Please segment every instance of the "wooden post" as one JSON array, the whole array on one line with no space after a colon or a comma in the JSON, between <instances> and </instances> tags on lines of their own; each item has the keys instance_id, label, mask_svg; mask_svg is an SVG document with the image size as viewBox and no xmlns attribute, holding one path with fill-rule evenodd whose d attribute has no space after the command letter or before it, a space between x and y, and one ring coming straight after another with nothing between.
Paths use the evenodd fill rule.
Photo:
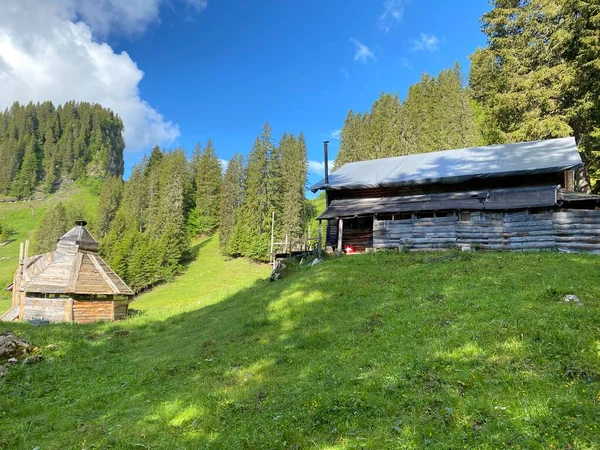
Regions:
<instances>
[{"instance_id":1,"label":"wooden post","mask_svg":"<svg viewBox=\"0 0 600 450\"><path fill-rule=\"evenodd\" d=\"M319 223L318 230L318 234L317 251L317 255L320 259L322 251L322 227L321 220L319 220L318 223Z\"/></svg>"},{"instance_id":2,"label":"wooden post","mask_svg":"<svg viewBox=\"0 0 600 450\"><path fill-rule=\"evenodd\" d=\"M275 213L273 210L272 215L271 235L270 250L270 257L273 262L274 259L274 253L273 255L274 247L274 227Z\"/></svg>"},{"instance_id":3,"label":"wooden post","mask_svg":"<svg viewBox=\"0 0 600 450\"><path fill-rule=\"evenodd\" d=\"M25 271L27 268L28 261L29 245L29 240L27 240L25 241L24 250L24 261Z\"/></svg>"},{"instance_id":4,"label":"wooden post","mask_svg":"<svg viewBox=\"0 0 600 450\"><path fill-rule=\"evenodd\" d=\"M285 236L284 251L284 253L288 253L288 235L286 232Z\"/></svg>"},{"instance_id":5,"label":"wooden post","mask_svg":"<svg viewBox=\"0 0 600 450\"><path fill-rule=\"evenodd\" d=\"M20 291L21 280L23 275L23 264L24 244L20 242L19 251L19 264L18 268L15 272L13 279L12 297L12 301L11 303L12 307L19 307Z\"/></svg>"},{"instance_id":6,"label":"wooden post","mask_svg":"<svg viewBox=\"0 0 600 450\"><path fill-rule=\"evenodd\" d=\"M338 222L338 235L337 252L340 256L343 252L343 238L342 240L343 233L343 219L339 217Z\"/></svg>"}]
</instances>

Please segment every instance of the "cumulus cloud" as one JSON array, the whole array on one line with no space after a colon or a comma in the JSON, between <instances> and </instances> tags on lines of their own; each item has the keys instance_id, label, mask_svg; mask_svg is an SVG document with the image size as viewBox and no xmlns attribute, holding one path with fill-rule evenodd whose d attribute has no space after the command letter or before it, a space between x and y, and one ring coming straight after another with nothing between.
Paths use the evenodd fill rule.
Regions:
<instances>
[{"instance_id":1,"label":"cumulus cloud","mask_svg":"<svg viewBox=\"0 0 600 450\"><path fill-rule=\"evenodd\" d=\"M361 63L365 64L371 60L375 61L376 58L373 52L364 44L356 39L351 38L351 42L355 45L355 53L354 60Z\"/></svg>"},{"instance_id":2,"label":"cumulus cloud","mask_svg":"<svg viewBox=\"0 0 600 450\"><path fill-rule=\"evenodd\" d=\"M323 177L324 175L325 168L324 167L324 163L322 162L316 161L312 161L312 160L308 162L308 170L309 174L316 175Z\"/></svg>"},{"instance_id":3,"label":"cumulus cloud","mask_svg":"<svg viewBox=\"0 0 600 450\"><path fill-rule=\"evenodd\" d=\"M57 105L72 100L99 103L115 111L123 120L125 127L125 142L128 150L140 150L156 144L170 144L180 135L178 126L167 120L141 97L138 86L144 74L126 52L115 53L109 45L100 41L97 37L119 30L124 33L142 32L148 24L158 20L160 0L132 0L127 2L119 0L3 0L0 4L0 99L0 109L9 106L15 101L23 103L50 100ZM199 0L186 0L190 6L199 10L206 6L206 2Z\"/></svg>"},{"instance_id":4,"label":"cumulus cloud","mask_svg":"<svg viewBox=\"0 0 600 450\"><path fill-rule=\"evenodd\" d=\"M434 35L430 35L422 32L419 39L411 39L411 50L416 52L421 51L436 52L439 48L440 42L438 38Z\"/></svg>"},{"instance_id":5,"label":"cumulus cloud","mask_svg":"<svg viewBox=\"0 0 600 450\"><path fill-rule=\"evenodd\" d=\"M400 23L402 19L404 12L404 8L407 1L405 0L386 0L383 4L383 11L380 15L378 25L380 29L386 32L386 33L390 31L392 27Z\"/></svg>"}]
</instances>

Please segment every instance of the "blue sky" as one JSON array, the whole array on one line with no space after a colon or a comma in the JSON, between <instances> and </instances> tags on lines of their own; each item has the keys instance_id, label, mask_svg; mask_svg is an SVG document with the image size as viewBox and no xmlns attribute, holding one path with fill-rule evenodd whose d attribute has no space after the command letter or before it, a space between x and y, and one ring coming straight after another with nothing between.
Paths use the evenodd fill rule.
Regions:
<instances>
[{"instance_id":1,"label":"blue sky","mask_svg":"<svg viewBox=\"0 0 600 450\"><path fill-rule=\"evenodd\" d=\"M198 141L204 143L212 137L219 157L227 161L235 151L247 154L266 120L271 123L276 143L284 132L304 132L313 169L322 161L322 140L330 139L333 157L340 145L333 132L340 129L348 110L366 111L381 92L397 92L404 97L410 84L417 82L423 72L435 74L459 61L466 74L469 54L485 42L478 19L490 8L485 0L450 2L442 0L335 0L323 1L143 0L124 4L111 0L47 0L52 10L39 12L42 2L7 0L13 7L0 12L0 30L13 34L12 46L22 53L31 53L30 64L43 65L33 70L0 46L0 57L11 66L15 96L3 98L0 94L0 102L52 99L57 102L72 98L104 103L123 116L127 127L126 174L155 143L167 148L183 147L190 153ZM58 60L63 69L54 80L37 80L31 75L44 69L44 53L36 53L32 43L47 40L44 50L55 48L52 64ZM313 171L309 181L317 181L320 176ZM55 39L59 29L63 39ZM40 86L51 85L45 92Z\"/></svg>"}]
</instances>

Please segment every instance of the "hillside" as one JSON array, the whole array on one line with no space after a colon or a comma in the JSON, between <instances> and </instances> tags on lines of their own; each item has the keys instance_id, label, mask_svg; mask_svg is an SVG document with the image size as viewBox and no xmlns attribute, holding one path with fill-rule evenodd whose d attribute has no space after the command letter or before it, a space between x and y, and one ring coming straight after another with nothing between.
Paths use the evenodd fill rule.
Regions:
<instances>
[{"instance_id":1,"label":"hillside","mask_svg":"<svg viewBox=\"0 0 600 450\"><path fill-rule=\"evenodd\" d=\"M122 121L114 112L97 104L71 102L56 107L50 102L22 105L17 102L0 114L0 195L7 194L19 198L29 198L34 196L39 183L42 182L41 190L52 193L63 179L83 179L87 176L103 177L123 174L123 152L124 146Z\"/></svg>"},{"instance_id":2,"label":"hillside","mask_svg":"<svg viewBox=\"0 0 600 450\"><path fill-rule=\"evenodd\" d=\"M177 280L142 296L131 305L139 314L123 322L93 325L53 325L37 329L23 324L4 325L38 344L46 360L37 365L16 367L0 383L0 443L8 448L193 448L520 448L595 448L598 433L600 286L597 281L600 261L596 256L543 253L459 253L413 254L381 253L340 258L298 270L274 284L265 281L269 268L220 257L215 238L196 244L197 258ZM561 301L566 293L580 297L581 305Z\"/></svg>"}]
</instances>

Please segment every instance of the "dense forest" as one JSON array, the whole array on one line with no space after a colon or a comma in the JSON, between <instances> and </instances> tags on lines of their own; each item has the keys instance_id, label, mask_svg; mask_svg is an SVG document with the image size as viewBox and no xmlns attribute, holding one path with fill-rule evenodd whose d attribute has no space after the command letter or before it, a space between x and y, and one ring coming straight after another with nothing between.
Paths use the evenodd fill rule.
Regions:
<instances>
[{"instance_id":1,"label":"dense forest","mask_svg":"<svg viewBox=\"0 0 600 450\"><path fill-rule=\"evenodd\" d=\"M488 40L487 46L472 53L468 84L463 83L459 66L441 72L437 78L425 74L418 83L410 87L407 98L402 102L397 95L383 93L367 113L349 112L342 130L340 151L335 166L339 167L346 162L471 146L575 136L592 180L599 178L600 120L600 7L597 3L577 0L495 0L491 11L482 18L482 28ZM584 174L580 187L584 189L588 177Z\"/></svg>"},{"instance_id":2,"label":"dense forest","mask_svg":"<svg viewBox=\"0 0 600 450\"><path fill-rule=\"evenodd\" d=\"M16 103L0 114L0 194L11 195L18 198L27 198L32 196L40 186L47 192L51 192L61 178L78 179L88 176L121 176L123 172L123 151L124 147L123 132L123 124L120 118L111 111L97 104L70 102L55 108L51 101L37 104L30 103L26 106Z\"/></svg>"}]
</instances>

